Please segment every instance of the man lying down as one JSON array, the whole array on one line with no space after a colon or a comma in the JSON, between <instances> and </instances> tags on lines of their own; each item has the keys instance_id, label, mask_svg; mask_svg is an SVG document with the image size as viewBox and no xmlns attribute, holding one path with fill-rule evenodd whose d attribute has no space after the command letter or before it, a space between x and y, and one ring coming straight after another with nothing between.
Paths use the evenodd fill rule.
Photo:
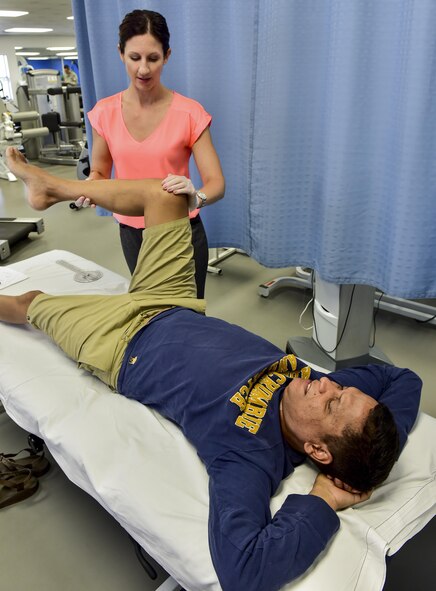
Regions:
<instances>
[{"instance_id":1,"label":"man lying down","mask_svg":"<svg viewBox=\"0 0 436 591\"><path fill-rule=\"evenodd\" d=\"M185 196L165 193L159 180L109 180L84 182L59 179L29 164L15 148L8 148L6 158L10 170L27 184L29 202L37 211L84 196L92 203L123 215L144 215L146 226L140 258L126 295L51 296L36 290L16 297L0 296L0 321L32 325L48 334L68 355L122 395L150 406L178 425L197 450L209 474L209 544L213 563L223 590L274 591L302 574L325 548L339 527L338 511L369 499L372 490L387 477L417 416L422 381L410 370L387 366L369 366L344 369L325 376L265 340L237 326L204 315L205 302L196 298L188 208ZM270 499L284 478L309 457L321 471L308 495L290 495L273 518L270 512Z\"/></svg>"}]
</instances>

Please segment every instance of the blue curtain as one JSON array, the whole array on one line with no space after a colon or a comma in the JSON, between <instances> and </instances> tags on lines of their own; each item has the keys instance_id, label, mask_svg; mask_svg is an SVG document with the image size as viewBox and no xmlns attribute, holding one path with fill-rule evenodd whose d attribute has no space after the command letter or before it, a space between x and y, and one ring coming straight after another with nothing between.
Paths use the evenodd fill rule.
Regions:
<instances>
[{"instance_id":1,"label":"blue curtain","mask_svg":"<svg viewBox=\"0 0 436 591\"><path fill-rule=\"evenodd\" d=\"M168 86L201 102L213 116L212 135L227 178L226 199L202 212L211 246L237 246L268 267L299 265L316 269L323 279L336 283L361 283L375 286L394 296L421 298L436 297L436 1L428 0L73 0L84 103L87 111L100 98L125 88L128 82L117 52L117 30L124 14L135 8L155 9L166 16L171 33L172 55L162 80Z\"/></svg>"}]
</instances>

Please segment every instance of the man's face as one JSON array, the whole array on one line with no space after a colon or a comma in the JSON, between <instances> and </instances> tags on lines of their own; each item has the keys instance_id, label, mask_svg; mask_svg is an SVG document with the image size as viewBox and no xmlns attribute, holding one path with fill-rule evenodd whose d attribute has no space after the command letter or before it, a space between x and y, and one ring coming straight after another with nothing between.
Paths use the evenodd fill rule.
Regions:
<instances>
[{"instance_id":1,"label":"man's face","mask_svg":"<svg viewBox=\"0 0 436 591\"><path fill-rule=\"evenodd\" d=\"M306 380L299 378L293 379L284 391L281 403L281 417L282 429L287 440L297 449L301 450L306 442L312 442L319 443L325 441L325 435L340 436L347 426L358 431L362 429L369 412L377 403L374 399L356 388L342 386L324 376L319 380Z\"/></svg>"}]
</instances>

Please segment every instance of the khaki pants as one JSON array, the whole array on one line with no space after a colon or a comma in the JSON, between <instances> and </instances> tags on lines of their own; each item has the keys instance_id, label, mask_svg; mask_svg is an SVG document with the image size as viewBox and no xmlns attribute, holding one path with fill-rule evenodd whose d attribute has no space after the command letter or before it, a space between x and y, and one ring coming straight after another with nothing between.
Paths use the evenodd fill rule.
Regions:
<instances>
[{"instance_id":1,"label":"khaki pants","mask_svg":"<svg viewBox=\"0 0 436 591\"><path fill-rule=\"evenodd\" d=\"M201 313L205 313L205 301L196 298L195 272L189 218L184 218L145 229L143 235L143 242L136 267L127 294L117 295L78 295L56 296L41 294L34 299L28 310L28 321L53 339L67 355L78 362L79 366L89 370L112 388L116 389L118 375L126 347L135 334L157 314L173 306L182 306Z\"/></svg>"}]
</instances>

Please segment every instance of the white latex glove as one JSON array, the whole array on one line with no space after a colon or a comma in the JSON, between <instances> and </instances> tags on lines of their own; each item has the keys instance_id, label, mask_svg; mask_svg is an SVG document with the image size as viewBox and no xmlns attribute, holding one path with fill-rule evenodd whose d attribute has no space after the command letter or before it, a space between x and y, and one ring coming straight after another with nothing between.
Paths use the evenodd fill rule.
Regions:
<instances>
[{"instance_id":1,"label":"white latex glove","mask_svg":"<svg viewBox=\"0 0 436 591\"><path fill-rule=\"evenodd\" d=\"M184 194L188 195L189 199L189 210L192 211L198 207L197 192L191 180L185 176L179 175L175 175L170 173L162 182L162 188L168 192L176 194Z\"/></svg>"},{"instance_id":2,"label":"white latex glove","mask_svg":"<svg viewBox=\"0 0 436 591\"><path fill-rule=\"evenodd\" d=\"M97 207L92 203L90 199L85 197L86 196L80 196L74 203L77 209L85 208L90 207ZM93 179L88 178L84 181L88 181Z\"/></svg>"},{"instance_id":3,"label":"white latex glove","mask_svg":"<svg viewBox=\"0 0 436 591\"><path fill-rule=\"evenodd\" d=\"M86 196L82 196L78 198L74 203L77 209L86 208L91 206L94 204L92 204L90 199L85 197Z\"/></svg>"}]
</instances>

